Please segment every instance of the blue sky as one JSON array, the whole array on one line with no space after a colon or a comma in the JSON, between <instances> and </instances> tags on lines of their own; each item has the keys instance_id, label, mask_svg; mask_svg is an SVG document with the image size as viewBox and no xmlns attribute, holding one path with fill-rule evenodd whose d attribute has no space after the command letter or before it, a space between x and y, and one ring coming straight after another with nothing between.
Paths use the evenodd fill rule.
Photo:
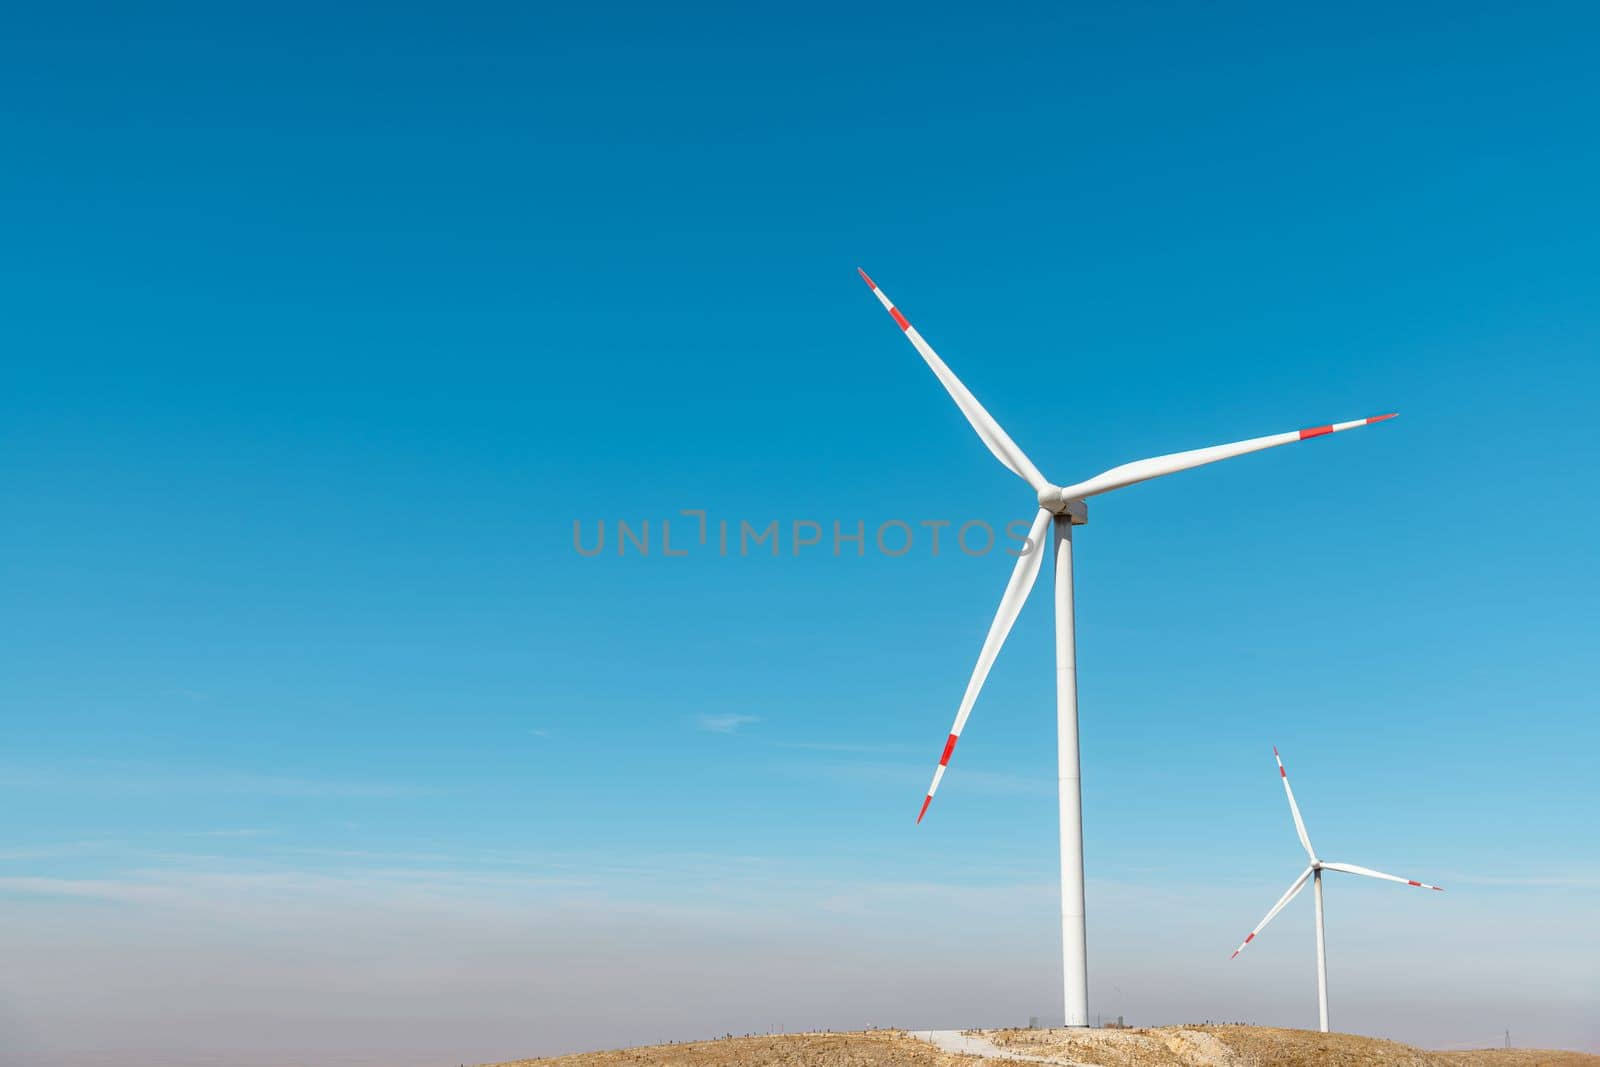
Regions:
<instances>
[{"instance_id":1,"label":"blue sky","mask_svg":"<svg viewBox=\"0 0 1600 1067\"><path fill-rule=\"evenodd\" d=\"M1282 747L1319 850L1448 886L1443 897L1341 882L1328 890L1335 1025L1435 1045L1515 1039L1596 1048L1595 621L1597 244L1594 14L1577 4L1518 11L1429 4L1286 13L1281 7L953 10L854 4L789 14L728 8L96 9L19 14L0 53L8 235L1 248L0 523L0 917L27 966L0 978L0 1032L25 1064L198 1062L439 1063L781 1026L1008 1022L1058 1011L1049 599L1030 602L998 663L928 821L911 823L1010 565L1000 554L833 555L580 557L573 523L737 521L1008 521L1032 517L1031 493L995 464L853 272L866 266L1047 475L1062 483L1138 457L1397 409L1400 420L1139 486L1096 501L1077 543L1092 1009L1150 1022L1212 1017L1313 1025L1310 902L1297 902L1240 961L1226 955L1300 868L1270 754Z\"/></svg>"}]
</instances>

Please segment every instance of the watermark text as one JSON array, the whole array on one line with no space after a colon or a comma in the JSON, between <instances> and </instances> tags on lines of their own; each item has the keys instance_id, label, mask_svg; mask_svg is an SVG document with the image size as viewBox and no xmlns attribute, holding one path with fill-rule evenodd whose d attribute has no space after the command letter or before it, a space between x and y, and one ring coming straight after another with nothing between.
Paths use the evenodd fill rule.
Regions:
<instances>
[{"instance_id":1,"label":"watermark text","mask_svg":"<svg viewBox=\"0 0 1600 1067\"><path fill-rule=\"evenodd\" d=\"M760 520L712 518L705 509L681 509L677 516L654 519L572 520L573 551L582 557L620 556L683 558L692 555L728 557L866 556L870 553L897 559L920 551L936 557L952 548L967 556L980 557L999 549L1012 558L1028 555L1040 547L1030 536L1030 522L1021 519L1005 524L1002 537L991 524L982 520L925 519L921 520L887 519L870 528L866 520L766 519Z\"/></svg>"}]
</instances>

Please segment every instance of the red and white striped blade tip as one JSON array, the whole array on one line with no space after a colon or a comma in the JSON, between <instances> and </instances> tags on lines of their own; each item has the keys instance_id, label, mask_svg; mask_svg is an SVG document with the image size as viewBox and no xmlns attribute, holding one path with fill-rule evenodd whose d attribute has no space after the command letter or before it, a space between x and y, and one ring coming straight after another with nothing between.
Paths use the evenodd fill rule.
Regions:
<instances>
[{"instance_id":1,"label":"red and white striped blade tip","mask_svg":"<svg viewBox=\"0 0 1600 1067\"><path fill-rule=\"evenodd\" d=\"M919 825L930 805L944 772L948 765L954 749L959 739L959 733L949 733L930 787L916 821Z\"/></svg>"},{"instance_id":2,"label":"red and white striped blade tip","mask_svg":"<svg viewBox=\"0 0 1600 1067\"><path fill-rule=\"evenodd\" d=\"M1336 423L1301 429L1298 433L1301 441L1330 434L1347 429L1380 422L1397 416L1398 413L1388 413L1382 415L1370 417L1346 423Z\"/></svg>"},{"instance_id":3,"label":"red and white striped blade tip","mask_svg":"<svg viewBox=\"0 0 1600 1067\"><path fill-rule=\"evenodd\" d=\"M871 278L864 270L858 267L858 273L866 284L872 289L878 289L875 283Z\"/></svg>"}]
</instances>

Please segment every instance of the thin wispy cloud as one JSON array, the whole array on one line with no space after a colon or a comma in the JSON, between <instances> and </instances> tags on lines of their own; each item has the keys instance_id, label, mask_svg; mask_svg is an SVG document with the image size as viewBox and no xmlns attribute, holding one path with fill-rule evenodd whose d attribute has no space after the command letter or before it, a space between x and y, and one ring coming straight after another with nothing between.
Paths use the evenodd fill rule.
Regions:
<instances>
[{"instance_id":1,"label":"thin wispy cloud","mask_svg":"<svg viewBox=\"0 0 1600 1067\"><path fill-rule=\"evenodd\" d=\"M898 780L910 783L925 783L927 770L922 764L847 760L793 768L793 773L824 776L842 780L878 783ZM990 795L1050 795L1055 792L1056 782L1044 777L1034 777L1013 773L988 771L964 767L961 772L962 787Z\"/></svg>"},{"instance_id":2,"label":"thin wispy cloud","mask_svg":"<svg viewBox=\"0 0 1600 1067\"><path fill-rule=\"evenodd\" d=\"M436 787L387 782L312 779L286 775L217 771L178 773L156 766L112 761L99 761L48 768L0 768L0 787L31 790L139 794L198 793L233 795L320 798L378 799L436 794L441 791Z\"/></svg>"},{"instance_id":3,"label":"thin wispy cloud","mask_svg":"<svg viewBox=\"0 0 1600 1067\"><path fill-rule=\"evenodd\" d=\"M0 860L8 861L28 859L35 859L119 851L126 847L122 842L105 840L83 840L0 849Z\"/></svg>"},{"instance_id":4,"label":"thin wispy cloud","mask_svg":"<svg viewBox=\"0 0 1600 1067\"><path fill-rule=\"evenodd\" d=\"M418 795L439 792L435 788L396 783L317 780L285 776L242 774L218 776L214 780L196 782L196 787L218 791L291 797L335 797L375 799Z\"/></svg>"},{"instance_id":5,"label":"thin wispy cloud","mask_svg":"<svg viewBox=\"0 0 1600 1067\"><path fill-rule=\"evenodd\" d=\"M527 872L474 871L451 867L350 867L325 870L185 867L185 866L123 870L103 877L16 876L0 875L0 904L9 895L80 899L180 908L210 913L279 912L285 907L303 909L310 907L415 908L446 911L524 905L534 900L567 900L566 894L594 892L592 878L535 876Z\"/></svg>"},{"instance_id":6,"label":"thin wispy cloud","mask_svg":"<svg viewBox=\"0 0 1600 1067\"><path fill-rule=\"evenodd\" d=\"M1552 875L1538 875L1514 877L1484 876L1467 873L1452 876L1450 880L1454 883L1518 889L1556 889L1591 890L1600 889L1600 877L1592 876Z\"/></svg>"},{"instance_id":7,"label":"thin wispy cloud","mask_svg":"<svg viewBox=\"0 0 1600 1067\"><path fill-rule=\"evenodd\" d=\"M761 721L760 716L738 713L723 713L721 714L702 714L696 717L695 721L697 729L707 732L730 734L747 725Z\"/></svg>"},{"instance_id":8,"label":"thin wispy cloud","mask_svg":"<svg viewBox=\"0 0 1600 1067\"><path fill-rule=\"evenodd\" d=\"M818 742L775 742L775 747L814 751L854 754L904 754L915 750L912 745L904 743L840 743Z\"/></svg>"},{"instance_id":9,"label":"thin wispy cloud","mask_svg":"<svg viewBox=\"0 0 1600 1067\"><path fill-rule=\"evenodd\" d=\"M131 903L173 903L182 900L181 895L171 886L142 884L116 879L71 879L51 877L22 876L18 877L0 877L0 893L85 898Z\"/></svg>"}]
</instances>

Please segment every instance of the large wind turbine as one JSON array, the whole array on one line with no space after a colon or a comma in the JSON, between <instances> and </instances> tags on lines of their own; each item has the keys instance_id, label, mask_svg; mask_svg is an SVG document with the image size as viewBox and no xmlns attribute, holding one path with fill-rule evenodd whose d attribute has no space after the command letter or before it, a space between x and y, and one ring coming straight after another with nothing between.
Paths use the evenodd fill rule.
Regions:
<instances>
[{"instance_id":1,"label":"large wind turbine","mask_svg":"<svg viewBox=\"0 0 1600 1067\"><path fill-rule=\"evenodd\" d=\"M1395 882L1414 887L1442 891L1442 887L1402 878L1354 865L1320 860L1314 851L1293 794L1278 750L1274 747L1274 753L1297 833L1311 863L1238 947L1230 958L1235 958L1280 911L1303 889L1308 879L1314 880L1320 1031L1329 1031L1322 877L1323 870L1332 870Z\"/></svg>"},{"instance_id":2,"label":"large wind turbine","mask_svg":"<svg viewBox=\"0 0 1600 1067\"><path fill-rule=\"evenodd\" d=\"M1024 553L1019 556L965 692L917 820L925 816L990 668L1034 585L1044 559L1042 548L1047 528L1053 527L1055 644L1057 696L1059 814L1065 1023L1069 1026L1088 1026L1086 937L1072 569L1072 526L1087 523L1086 498L1143 481L1256 451L1358 427L1393 417L1388 415L1303 429L1136 461L1107 470L1087 480L1060 487L1047 480L866 273L859 274L935 374L989 450L1035 491L1039 507Z\"/></svg>"}]
</instances>

